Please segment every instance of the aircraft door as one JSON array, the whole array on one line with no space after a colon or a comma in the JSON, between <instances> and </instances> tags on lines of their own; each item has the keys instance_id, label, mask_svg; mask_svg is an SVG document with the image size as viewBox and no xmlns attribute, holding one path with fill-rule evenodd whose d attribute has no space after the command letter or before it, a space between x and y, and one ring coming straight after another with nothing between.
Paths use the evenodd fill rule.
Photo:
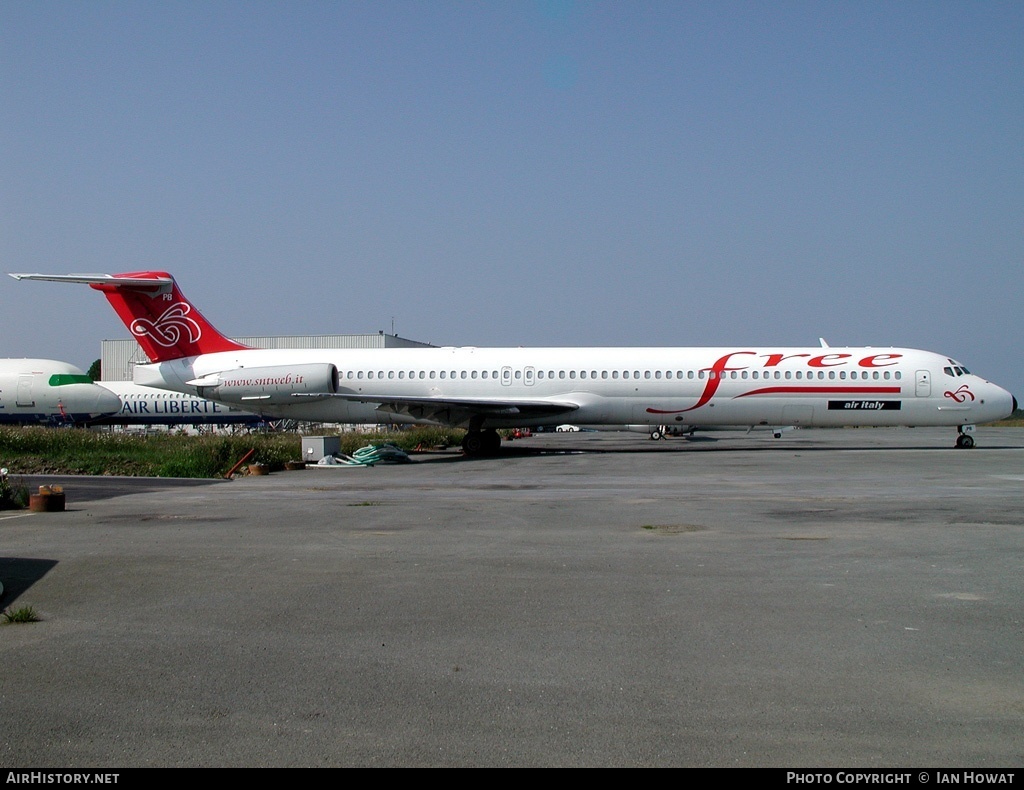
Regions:
<instances>
[{"instance_id":1,"label":"aircraft door","mask_svg":"<svg viewBox=\"0 0 1024 790\"><path fill-rule=\"evenodd\" d=\"M931 375L929 370L919 370L916 372L915 387L915 393L916 397L929 397L931 393Z\"/></svg>"},{"instance_id":2,"label":"aircraft door","mask_svg":"<svg viewBox=\"0 0 1024 790\"><path fill-rule=\"evenodd\" d=\"M32 386L33 376L29 375L22 375L18 379L16 402L17 406L27 407L34 406L35 402L32 395Z\"/></svg>"},{"instance_id":3,"label":"aircraft door","mask_svg":"<svg viewBox=\"0 0 1024 790\"><path fill-rule=\"evenodd\" d=\"M524 383L526 386L530 386L534 384L535 378L535 369L532 367L526 367L524 370Z\"/></svg>"},{"instance_id":4,"label":"aircraft door","mask_svg":"<svg viewBox=\"0 0 1024 790\"><path fill-rule=\"evenodd\" d=\"M501 384L504 386L510 386L512 382L512 369L509 365L501 368Z\"/></svg>"}]
</instances>

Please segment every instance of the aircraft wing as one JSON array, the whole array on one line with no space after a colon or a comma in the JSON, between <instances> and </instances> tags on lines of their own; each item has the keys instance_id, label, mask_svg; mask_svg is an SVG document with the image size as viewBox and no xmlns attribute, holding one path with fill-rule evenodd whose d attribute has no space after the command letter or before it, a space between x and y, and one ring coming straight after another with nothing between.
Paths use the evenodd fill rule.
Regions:
<instances>
[{"instance_id":1,"label":"aircraft wing","mask_svg":"<svg viewBox=\"0 0 1024 790\"><path fill-rule=\"evenodd\" d=\"M296 394L292 397L329 398L338 398L360 403L375 404L379 411L407 415L419 420L428 420L450 425L465 425L475 416L504 418L522 416L524 424L528 424L535 418L543 418L568 413L580 408L578 403L543 400L491 399L399 396L383 394L321 393Z\"/></svg>"}]
</instances>

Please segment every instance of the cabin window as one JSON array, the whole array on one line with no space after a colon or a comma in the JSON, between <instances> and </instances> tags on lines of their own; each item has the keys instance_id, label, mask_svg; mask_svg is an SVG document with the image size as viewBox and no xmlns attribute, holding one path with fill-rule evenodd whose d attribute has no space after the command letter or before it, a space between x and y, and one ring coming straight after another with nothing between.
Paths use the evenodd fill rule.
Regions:
<instances>
[{"instance_id":1,"label":"cabin window","mask_svg":"<svg viewBox=\"0 0 1024 790\"><path fill-rule=\"evenodd\" d=\"M362 379L364 375L362 370L357 373L357 377L358 379Z\"/></svg>"},{"instance_id":2,"label":"cabin window","mask_svg":"<svg viewBox=\"0 0 1024 790\"><path fill-rule=\"evenodd\" d=\"M574 370L569 372L569 378L571 379L575 379L576 377L576 370L575 372Z\"/></svg>"},{"instance_id":3,"label":"cabin window","mask_svg":"<svg viewBox=\"0 0 1024 790\"><path fill-rule=\"evenodd\" d=\"M886 370L883 374L883 378L886 380L890 380L890 372Z\"/></svg>"},{"instance_id":4,"label":"cabin window","mask_svg":"<svg viewBox=\"0 0 1024 790\"><path fill-rule=\"evenodd\" d=\"M517 381L521 379L521 371L517 369L514 373L514 377Z\"/></svg>"},{"instance_id":5,"label":"cabin window","mask_svg":"<svg viewBox=\"0 0 1024 790\"><path fill-rule=\"evenodd\" d=\"M656 371L655 374L655 379L659 379L660 380L662 376L662 372L660 371Z\"/></svg>"},{"instance_id":6,"label":"cabin window","mask_svg":"<svg viewBox=\"0 0 1024 790\"><path fill-rule=\"evenodd\" d=\"M405 372L403 371L398 371L398 378L400 379L404 379L405 377Z\"/></svg>"},{"instance_id":7,"label":"cabin window","mask_svg":"<svg viewBox=\"0 0 1024 790\"><path fill-rule=\"evenodd\" d=\"M619 372L617 371L612 371L612 379L616 379L616 381L619 377Z\"/></svg>"},{"instance_id":8,"label":"cabin window","mask_svg":"<svg viewBox=\"0 0 1024 790\"><path fill-rule=\"evenodd\" d=\"M473 370L475 371L471 371L470 375L471 379L477 379L478 375L478 371Z\"/></svg>"},{"instance_id":9,"label":"cabin window","mask_svg":"<svg viewBox=\"0 0 1024 790\"><path fill-rule=\"evenodd\" d=\"M584 369L584 371L580 371L580 379L586 379L587 377L587 373Z\"/></svg>"},{"instance_id":10,"label":"cabin window","mask_svg":"<svg viewBox=\"0 0 1024 790\"><path fill-rule=\"evenodd\" d=\"M601 374L601 378L604 379L608 379L609 375L608 371L604 370Z\"/></svg>"},{"instance_id":11,"label":"cabin window","mask_svg":"<svg viewBox=\"0 0 1024 790\"><path fill-rule=\"evenodd\" d=\"M894 378L898 380L902 378L901 371L896 371L894 374Z\"/></svg>"}]
</instances>

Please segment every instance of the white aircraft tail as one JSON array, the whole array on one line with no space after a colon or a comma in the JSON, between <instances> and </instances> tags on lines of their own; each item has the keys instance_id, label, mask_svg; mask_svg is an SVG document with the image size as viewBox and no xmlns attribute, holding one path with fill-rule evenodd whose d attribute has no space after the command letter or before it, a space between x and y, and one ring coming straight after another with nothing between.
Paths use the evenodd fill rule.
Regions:
<instances>
[{"instance_id":1,"label":"white aircraft tail","mask_svg":"<svg viewBox=\"0 0 1024 790\"><path fill-rule=\"evenodd\" d=\"M67 275L11 274L15 279L20 279L83 283L102 292L148 357L154 363L215 352L243 349L247 347L222 335L183 295L171 275L165 272L146 271L112 275L106 274L71 274Z\"/></svg>"}]
</instances>

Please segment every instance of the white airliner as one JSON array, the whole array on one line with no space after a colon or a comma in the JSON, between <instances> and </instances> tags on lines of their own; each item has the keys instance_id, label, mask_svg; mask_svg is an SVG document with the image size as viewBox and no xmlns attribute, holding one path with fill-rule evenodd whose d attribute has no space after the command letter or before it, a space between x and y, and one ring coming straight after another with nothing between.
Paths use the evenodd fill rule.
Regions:
<instances>
[{"instance_id":1,"label":"white airliner","mask_svg":"<svg viewBox=\"0 0 1024 790\"><path fill-rule=\"evenodd\" d=\"M959 363L941 354L905 348L837 347L538 348L312 349L253 349L221 335L183 295L172 277L164 272L144 271L120 274L11 274L17 279L85 283L104 294L152 363L134 366L134 383L197 395L273 417L326 422L367 423L428 423L467 427L463 448L469 454L492 452L501 444L496 429L571 423L584 425L813 426L956 426L958 447L973 447L973 426L1003 418L1015 411L1016 401L1008 391L971 373Z\"/></svg>"},{"instance_id":2,"label":"white airliner","mask_svg":"<svg viewBox=\"0 0 1024 790\"><path fill-rule=\"evenodd\" d=\"M240 409L232 405L203 398L193 393L185 393L137 385L132 381L97 381L97 385L118 396L120 407L116 413L94 420L92 424L107 425L253 425L265 422L263 416Z\"/></svg>"},{"instance_id":3,"label":"white airliner","mask_svg":"<svg viewBox=\"0 0 1024 790\"><path fill-rule=\"evenodd\" d=\"M94 384L89 376L77 367L61 361L42 359L1 359L0 364L0 424L17 424L70 425L87 424L106 415L116 414L121 408L121 401L116 395Z\"/></svg>"}]
</instances>

